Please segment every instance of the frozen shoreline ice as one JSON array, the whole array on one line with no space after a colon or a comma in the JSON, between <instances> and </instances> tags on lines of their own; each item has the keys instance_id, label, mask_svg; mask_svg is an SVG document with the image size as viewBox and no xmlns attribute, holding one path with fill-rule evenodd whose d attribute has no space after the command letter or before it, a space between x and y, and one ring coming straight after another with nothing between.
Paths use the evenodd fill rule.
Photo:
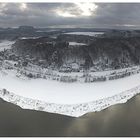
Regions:
<instances>
[{"instance_id":1,"label":"frozen shoreline ice","mask_svg":"<svg viewBox=\"0 0 140 140\"><path fill-rule=\"evenodd\" d=\"M140 92L140 86L138 86L136 87L131 89L116 95L102 99L96 100L91 102L76 104L68 105L70 104L64 104L48 103L43 101L31 99L32 98L28 98L21 96L15 94L7 91L8 90L2 89L0 91L0 98L1 98L6 101L14 104L19 106L24 109L28 109L42 111L47 112L60 114L75 117L79 117L87 113L93 112L100 111L112 105L114 105L120 103L124 103L131 98Z\"/></svg>"}]
</instances>

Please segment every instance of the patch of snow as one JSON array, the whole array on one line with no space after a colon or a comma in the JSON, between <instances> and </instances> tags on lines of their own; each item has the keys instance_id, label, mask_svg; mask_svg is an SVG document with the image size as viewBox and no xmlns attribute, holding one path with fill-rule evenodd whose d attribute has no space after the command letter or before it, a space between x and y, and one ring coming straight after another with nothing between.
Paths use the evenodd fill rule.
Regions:
<instances>
[{"instance_id":1,"label":"patch of snow","mask_svg":"<svg viewBox=\"0 0 140 140\"><path fill-rule=\"evenodd\" d=\"M87 44L75 42L69 42L69 45L72 46L80 46L85 45Z\"/></svg>"},{"instance_id":2,"label":"patch of snow","mask_svg":"<svg viewBox=\"0 0 140 140\"><path fill-rule=\"evenodd\" d=\"M71 65L73 69L79 69L79 65L76 63L72 63Z\"/></svg>"},{"instance_id":3,"label":"patch of snow","mask_svg":"<svg viewBox=\"0 0 140 140\"><path fill-rule=\"evenodd\" d=\"M13 43L14 45L15 41L2 40L1 42L0 40L0 51L4 51L6 49L10 49Z\"/></svg>"},{"instance_id":4,"label":"patch of snow","mask_svg":"<svg viewBox=\"0 0 140 140\"><path fill-rule=\"evenodd\" d=\"M35 32L53 32L58 31L60 30L38 30Z\"/></svg>"},{"instance_id":5,"label":"patch of snow","mask_svg":"<svg viewBox=\"0 0 140 140\"><path fill-rule=\"evenodd\" d=\"M67 33L63 33L66 34L79 35L93 36L95 36L100 35L105 33L103 32L69 32Z\"/></svg>"},{"instance_id":6,"label":"patch of snow","mask_svg":"<svg viewBox=\"0 0 140 140\"><path fill-rule=\"evenodd\" d=\"M41 36L37 37L22 37L19 39L37 39L41 37Z\"/></svg>"}]
</instances>

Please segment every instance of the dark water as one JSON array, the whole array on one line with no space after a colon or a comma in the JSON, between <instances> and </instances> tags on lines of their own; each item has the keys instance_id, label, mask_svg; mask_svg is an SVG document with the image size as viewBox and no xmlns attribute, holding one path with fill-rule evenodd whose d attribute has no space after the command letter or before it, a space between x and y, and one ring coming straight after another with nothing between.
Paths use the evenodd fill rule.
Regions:
<instances>
[{"instance_id":1,"label":"dark water","mask_svg":"<svg viewBox=\"0 0 140 140\"><path fill-rule=\"evenodd\" d=\"M0 136L54 136L52 137L59 136L113 136L140 136L140 95L137 95L137 96L128 101L126 104L120 104L109 107L109 108L99 112L86 114L85 116L78 118L74 118L61 115L35 111L28 110L24 110L17 106L10 103L8 103L2 100L0 100Z\"/></svg>"}]
</instances>

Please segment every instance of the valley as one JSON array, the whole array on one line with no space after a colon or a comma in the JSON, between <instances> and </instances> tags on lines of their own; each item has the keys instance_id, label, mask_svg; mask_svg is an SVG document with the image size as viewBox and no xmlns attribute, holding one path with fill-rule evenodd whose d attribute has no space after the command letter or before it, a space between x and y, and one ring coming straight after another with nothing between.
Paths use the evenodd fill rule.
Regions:
<instances>
[{"instance_id":1,"label":"valley","mask_svg":"<svg viewBox=\"0 0 140 140\"><path fill-rule=\"evenodd\" d=\"M60 40L61 35L55 39L50 37L24 37L14 40L1 40L0 47L1 51L0 52L0 80L1 98L6 101L11 102L23 108L55 113L76 117L78 117L90 112L100 111L112 105L125 102L140 92L139 82L140 78L140 70L139 61L136 61L131 53L125 49L122 51L123 46L120 45L120 50L123 55L118 54L114 60L114 56L106 59L110 55L104 46L107 42L107 48L111 45L116 45L109 40L114 40L114 37L108 37L108 32L103 34L99 33L99 36L93 36L92 42L86 44L77 40L83 32L80 35L78 32L77 38L73 39L71 35L66 38L62 41ZM130 50L130 42L137 40L138 44L135 43L136 46L140 43L135 35L130 40L125 35L122 39L126 47ZM97 49L96 44L99 40L105 41L102 46L99 42ZM112 54L116 49L111 47ZM113 42L118 41L118 35ZM98 57L97 52L103 54ZM123 64L120 58L121 56L123 59ZM88 38L87 33L83 34ZM131 47L131 49L139 49ZM123 54L127 53L127 57ZM120 61L116 62L118 58ZM100 52L98 52L98 48Z\"/></svg>"}]
</instances>

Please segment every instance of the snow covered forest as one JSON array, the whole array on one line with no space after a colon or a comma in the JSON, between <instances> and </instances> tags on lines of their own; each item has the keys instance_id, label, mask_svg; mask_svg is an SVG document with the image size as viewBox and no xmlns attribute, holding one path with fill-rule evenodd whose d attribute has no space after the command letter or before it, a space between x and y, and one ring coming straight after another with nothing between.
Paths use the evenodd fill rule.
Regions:
<instances>
[{"instance_id":1,"label":"snow covered forest","mask_svg":"<svg viewBox=\"0 0 140 140\"><path fill-rule=\"evenodd\" d=\"M18 56L11 51L11 47L14 42L12 41L4 41L0 43L1 47L0 56L0 69L3 70L12 70L16 71L16 73L17 77L24 76L28 77L29 78L35 78L33 79L40 78L54 80L62 82L66 82L70 83L75 82L83 82L87 83L96 82L101 82L109 80L113 80L126 77L131 75L136 74L140 72L140 67L139 65L126 68L112 70L108 70L102 71L101 70L97 71L93 71L92 68L87 69L83 69L78 71L79 67L75 64L73 62L73 69L78 70L76 71L69 71L69 67L65 67L65 70L64 68L58 71L59 70L55 69L43 67L40 65L34 64L29 58L29 61L24 59L23 58Z\"/></svg>"},{"instance_id":2,"label":"snow covered forest","mask_svg":"<svg viewBox=\"0 0 140 140\"><path fill-rule=\"evenodd\" d=\"M119 70L115 70L96 72L91 72L87 71L79 72L63 73L61 72L55 71L45 68L43 68L39 66L31 64L29 64L26 66L21 65L19 62L8 60L3 60L5 61L1 61L1 70L14 70L16 73L16 77L25 76L29 78L35 78L33 79L40 78L54 80L62 82L68 82L66 83L77 82L83 82L87 83L96 82L102 82L108 80L113 80L126 77L131 75L136 74L140 72L140 66L135 66L127 68L126 68Z\"/></svg>"}]
</instances>

